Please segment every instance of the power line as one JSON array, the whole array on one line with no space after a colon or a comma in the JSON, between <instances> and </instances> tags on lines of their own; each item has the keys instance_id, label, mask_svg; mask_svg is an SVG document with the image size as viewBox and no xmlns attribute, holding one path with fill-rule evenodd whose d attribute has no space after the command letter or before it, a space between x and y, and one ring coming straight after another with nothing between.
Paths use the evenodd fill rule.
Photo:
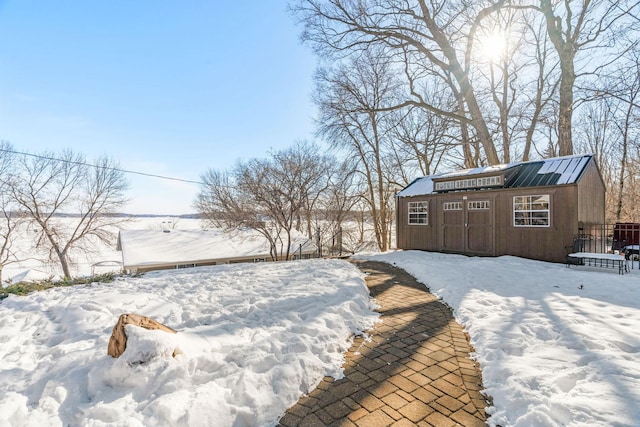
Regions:
<instances>
[{"instance_id":1,"label":"power line","mask_svg":"<svg viewBox=\"0 0 640 427\"><path fill-rule=\"evenodd\" d=\"M0 152L4 152L38 158L46 160L51 160L66 163L99 168L125 173L132 174L168 180L203 185L207 185L202 182L160 175L141 172L118 168L102 166L84 162L73 161L57 158L39 155L0 148Z\"/></svg>"}]
</instances>

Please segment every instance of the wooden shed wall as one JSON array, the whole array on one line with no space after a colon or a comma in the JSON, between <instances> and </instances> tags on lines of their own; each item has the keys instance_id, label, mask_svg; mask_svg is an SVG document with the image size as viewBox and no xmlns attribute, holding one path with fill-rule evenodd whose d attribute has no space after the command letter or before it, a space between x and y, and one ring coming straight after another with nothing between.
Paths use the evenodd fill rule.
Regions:
<instances>
[{"instance_id":1,"label":"wooden shed wall","mask_svg":"<svg viewBox=\"0 0 640 427\"><path fill-rule=\"evenodd\" d=\"M585 229L592 227L590 226L605 224L605 187L595 162L592 160L587 166L583 175L578 184L578 202L577 221L583 224Z\"/></svg>"},{"instance_id":2,"label":"wooden shed wall","mask_svg":"<svg viewBox=\"0 0 640 427\"><path fill-rule=\"evenodd\" d=\"M436 198L429 195L410 197L396 198L396 244L398 248L409 250L414 249L432 251L440 251L437 241L437 231L436 227L437 221ZM408 204L412 201L429 201L429 219L427 225L408 225Z\"/></svg>"},{"instance_id":3,"label":"wooden shed wall","mask_svg":"<svg viewBox=\"0 0 640 427\"><path fill-rule=\"evenodd\" d=\"M497 212L498 217L496 231L496 255L510 255L553 262L565 262L566 252L565 246L572 244L574 235L577 230L577 185L567 185L565 186L521 188L498 191L497 197L499 208ZM516 227L513 223L513 196L533 196L535 195L550 195L550 227Z\"/></svg>"},{"instance_id":4,"label":"wooden shed wall","mask_svg":"<svg viewBox=\"0 0 640 427\"><path fill-rule=\"evenodd\" d=\"M565 247L572 244L574 235L578 232L578 211L579 187L575 184L560 186L532 187L449 193L397 198L397 247L401 249L414 249L498 256L509 255L554 262L564 262L566 255ZM464 200L465 204L468 200L490 200L493 207L491 215L493 235L486 238L493 238L493 242L489 242L492 249L483 253L475 252L468 247L462 250L454 250L445 246L442 227L443 203L449 201ZM513 223L513 196L550 195L550 227L515 227ZM408 225L408 205L409 201L429 201L429 225ZM601 205L595 204L588 214L592 218L596 218ZM592 194L591 199L604 201L604 195ZM595 184L595 188L585 188L585 192L601 193Z\"/></svg>"}]
</instances>

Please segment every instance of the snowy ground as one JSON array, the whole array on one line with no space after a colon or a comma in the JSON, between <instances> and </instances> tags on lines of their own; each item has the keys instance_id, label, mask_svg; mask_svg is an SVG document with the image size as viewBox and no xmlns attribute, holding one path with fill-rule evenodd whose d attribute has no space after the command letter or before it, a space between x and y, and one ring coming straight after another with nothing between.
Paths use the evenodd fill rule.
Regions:
<instances>
[{"instance_id":1,"label":"snowy ground","mask_svg":"<svg viewBox=\"0 0 640 427\"><path fill-rule=\"evenodd\" d=\"M361 272L345 261L311 260L282 263L239 264L149 273L139 278L127 278L113 283L57 288L23 297L11 296L0 303L0 426L227 426L257 426L274 425L289 407L318 384L325 375L340 377L344 354L349 347L353 335L371 328L377 318ZM176 335L127 326L129 341L125 353L117 360L107 355L108 340L119 315L128 312L143 314L179 331Z\"/></svg>"},{"instance_id":2,"label":"snowy ground","mask_svg":"<svg viewBox=\"0 0 640 427\"><path fill-rule=\"evenodd\" d=\"M24 297L10 297L0 303L0 426L128 425L179 425L258 426L274 424L287 408L326 375L340 376L342 359L352 334L369 328L376 319L360 272L346 262L317 260L272 264L245 264L152 273L114 283L54 289ZM487 394L494 398L489 423L493 426L640 426L640 274L637 261L631 273L620 276L613 270L571 267L510 257L482 258L408 251L374 255L367 258L392 262L412 273L453 308L457 319L470 334L482 370ZM175 337L130 328L131 340L126 354L116 360L106 355L108 338L119 314L133 311L153 318L180 331ZM126 228L200 228L198 220L180 220L177 224L166 218L145 218L129 224ZM88 274L94 261L120 259L113 247L104 247L91 259L76 265L80 274ZM5 277L16 277L33 267L47 276L55 273L40 266L10 264L5 270ZM172 359L175 348L184 353Z\"/></svg>"},{"instance_id":3,"label":"snowy ground","mask_svg":"<svg viewBox=\"0 0 640 427\"><path fill-rule=\"evenodd\" d=\"M637 261L629 274L618 275L616 271L583 267L571 267L510 257L478 258L413 251L405 251L366 257L396 264L409 272L452 307L456 318L468 331L476 351L475 357L480 363L486 393L493 397L494 406L488 409L490 426L640 426L640 274Z\"/></svg>"}]
</instances>

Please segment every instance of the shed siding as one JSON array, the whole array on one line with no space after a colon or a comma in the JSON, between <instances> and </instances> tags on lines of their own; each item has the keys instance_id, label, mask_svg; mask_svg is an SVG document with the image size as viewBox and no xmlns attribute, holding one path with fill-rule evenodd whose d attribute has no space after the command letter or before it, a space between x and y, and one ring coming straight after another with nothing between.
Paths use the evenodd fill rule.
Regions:
<instances>
[{"instance_id":1,"label":"shed siding","mask_svg":"<svg viewBox=\"0 0 640 427\"><path fill-rule=\"evenodd\" d=\"M438 250L437 243L436 234L433 230L438 219L435 207L435 202L431 196L424 196L406 197L397 199L397 216L398 220L396 230L397 246L405 249ZM418 202L420 201L429 201L428 213L429 217L427 225L408 225L408 208L409 202Z\"/></svg>"},{"instance_id":2,"label":"shed siding","mask_svg":"<svg viewBox=\"0 0 640 427\"><path fill-rule=\"evenodd\" d=\"M582 223L585 229L587 229L594 225L605 224L605 187L595 162L592 160L585 170L584 174L578 185L578 214L577 222Z\"/></svg>"},{"instance_id":3,"label":"shed siding","mask_svg":"<svg viewBox=\"0 0 640 427\"><path fill-rule=\"evenodd\" d=\"M499 206L496 230L496 242L497 246L496 255L509 255L554 262L564 262L566 255L565 246L572 244L577 215L575 212L577 192L576 185L569 186L522 188L500 191L498 195L498 202ZM550 195L550 227L516 227L513 223L513 196L532 196L535 195Z\"/></svg>"},{"instance_id":4,"label":"shed siding","mask_svg":"<svg viewBox=\"0 0 640 427\"><path fill-rule=\"evenodd\" d=\"M520 168L511 167L504 170L505 186L501 188L435 193L432 186L426 186L425 176L419 183L427 194L419 195L411 185L401 193L397 199L397 246L401 249L413 249L495 256L509 255L554 262L564 262L566 257L566 247L572 245L575 235L582 232L588 232L590 227L605 223L605 187L593 157L584 157L550 159L540 167L540 162L523 163ZM518 227L514 225L514 196L531 196L548 195L550 203L549 227ZM409 201L429 201L429 225L408 225L408 205ZM486 204L474 204L475 212L470 209L469 201L489 201L492 209L480 211ZM460 203L463 208L457 211L444 211L444 203ZM443 179L441 175L432 179Z\"/></svg>"},{"instance_id":5,"label":"shed siding","mask_svg":"<svg viewBox=\"0 0 640 427\"><path fill-rule=\"evenodd\" d=\"M415 249L432 251L453 252L496 256L510 255L555 262L564 262L566 255L565 246L570 245L577 230L578 186L573 185L546 187L534 187L439 194L398 198L397 246L401 249ZM472 245L465 250L463 243L463 228L449 225L455 219L451 216L462 216L462 212L444 212L442 203L468 200L491 200L495 207L491 214L495 216L492 231L493 242L488 242L489 247L494 250L477 251ZM550 195L550 227L516 227L513 223L513 196ZM408 225L408 201L429 201L429 225Z\"/></svg>"}]
</instances>

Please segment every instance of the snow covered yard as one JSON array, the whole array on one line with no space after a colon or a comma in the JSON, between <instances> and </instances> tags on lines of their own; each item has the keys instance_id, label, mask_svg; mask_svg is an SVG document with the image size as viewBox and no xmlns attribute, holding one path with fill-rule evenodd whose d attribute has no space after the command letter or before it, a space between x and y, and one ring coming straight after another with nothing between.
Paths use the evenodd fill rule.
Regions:
<instances>
[{"instance_id":1,"label":"snow covered yard","mask_svg":"<svg viewBox=\"0 0 640 427\"><path fill-rule=\"evenodd\" d=\"M480 363L486 393L493 397L494 406L488 409L490 426L640 426L640 273L637 262L629 274L619 275L615 270L583 267L570 267L512 257L479 258L414 251L367 256L368 259L392 263L407 270L453 308L455 317L468 331L476 351L475 357Z\"/></svg>"},{"instance_id":2,"label":"snow covered yard","mask_svg":"<svg viewBox=\"0 0 640 427\"><path fill-rule=\"evenodd\" d=\"M371 328L377 318L360 271L344 261L314 260L283 263L243 264L157 272L112 283L54 289L24 297L8 297L0 305L0 426L117 425L266 426L275 424L286 409L327 375L341 377L341 366L352 335ZM370 259L394 263L417 277L454 309L457 320L467 328L482 368L486 393L494 399L489 425L496 426L639 426L640 414L640 274L637 263L630 274L618 275L615 270L579 268L509 257L480 258L412 251L365 256ZM148 316L180 331L175 335L129 327L128 349L119 360L106 356L107 341L120 313L133 312Z\"/></svg>"},{"instance_id":3,"label":"snow covered yard","mask_svg":"<svg viewBox=\"0 0 640 427\"><path fill-rule=\"evenodd\" d=\"M349 348L352 335L370 329L378 317L360 271L346 261L312 260L281 263L242 264L158 272L105 284L57 288L23 297L10 296L0 306L0 426L126 425L253 426L273 425L305 393L313 389L325 375L340 377L344 353ZM113 359L106 353L109 337L119 315L128 311L148 316L177 330L177 335L126 326L129 337L127 349L119 359Z\"/></svg>"}]
</instances>

